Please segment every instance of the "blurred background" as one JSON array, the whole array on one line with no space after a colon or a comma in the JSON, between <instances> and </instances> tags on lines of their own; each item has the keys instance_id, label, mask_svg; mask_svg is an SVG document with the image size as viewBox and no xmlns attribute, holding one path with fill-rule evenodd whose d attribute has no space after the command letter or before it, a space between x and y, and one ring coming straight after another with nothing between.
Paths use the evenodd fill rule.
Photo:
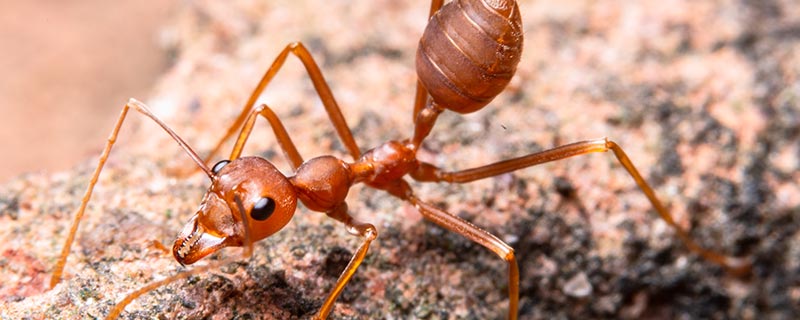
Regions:
<instances>
[{"instance_id":1,"label":"blurred background","mask_svg":"<svg viewBox=\"0 0 800 320\"><path fill-rule=\"evenodd\" d=\"M55 1L36 0L32 1L0 1L0 107L0 149L3 155L0 167L0 183L23 172L43 170L55 171L70 168L76 162L98 153L121 107L129 97L145 98L155 80L169 65L169 56L162 28L176 9L177 0L127 0L113 1L91 0Z\"/></svg>"}]
</instances>

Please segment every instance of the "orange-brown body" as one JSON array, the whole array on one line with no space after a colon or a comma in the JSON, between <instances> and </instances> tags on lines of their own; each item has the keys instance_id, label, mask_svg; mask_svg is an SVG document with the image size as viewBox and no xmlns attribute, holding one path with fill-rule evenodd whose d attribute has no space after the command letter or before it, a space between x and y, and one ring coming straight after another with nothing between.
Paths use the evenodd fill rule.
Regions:
<instances>
[{"instance_id":1,"label":"orange-brown body","mask_svg":"<svg viewBox=\"0 0 800 320\"><path fill-rule=\"evenodd\" d=\"M350 165L339 159L331 156L321 156L310 160L302 164L298 169L295 175L289 179L297 190L299 199L311 210L322 212L327 212L333 209L345 200L347 194L354 181L353 173L350 167Z\"/></svg>"},{"instance_id":2,"label":"orange-brown body","mask_svg":"<svg viewBox=\"0 0 800 320\"><path fill-rule=\"evenodd\" d=\"M516 1L478 1L456 0L441 8L438 13L431 18L420 41L416 57L417 72L420 81L431 96L434 102L452 111L460 113L470 113L482 108L504 89L514 74L522 52L523 38L521 18Z\"/></svg>"},{"instance_id":3,"label":"orange-brown body","mask_svg":"<svg viewBox=\"0 0 800 320\"><path fill-rule=\"evenodd\" d=\"M346 197L353 184L361 183L387 192L413 205L427 220L480 244L500 257L508 266L509 319L516 319L519 293L519 273L513 249L497 237L418 198L406 180L406 176L421 182L465 183L544 163L590 153L612 151L660 215L690 250L735 273L746 273L750 267L749 261L729 257L700 247L677 224L619 146L606 138L582 141L471 169L449 172L417 159L417 151L432 129L439 114L445 110L466 114L481 109L503 90L515 72L522 49L522 29L519 10L514 0L455 0L442 7L442 0L432 0L430 21L421 39L417 56L418 92L414 107L414 131L409 139L385 142L362 155L316 63L302 44L294 42L285 48L265 74L240 115L211 153L209 159L217 152L224 141L241 129L230 158L209 168L182 139L138 101L132 100L124 107L108 141L74 221L51 283L58 284L75 233L96 182L128 110L132 108L153 120L175 139L211 180L211 184L197 211L173 244L173 256L180 264L190 264L226 246L245 246L245 255L252 253L252 244L281 230L294 215L298 198L311 210L322 212L343 224L348 232L362 238L362 242L320 309L317 318L325 318L333 309L335 301L366 255L370 244L377 236L377 229L371 224L358 221L349 215ZM266 105L254 106L255 102L290 53L298 57L305 67L340 138L354 160L350 162L331 156L322 156L304 161L275 113ZM295 170L294 175L286 177L267 160L256 157L242 157L241 152L259 115L268 121L281 147ZM149 285L129 295L112 310L108 318L115 318L132 299L164 284L206 269L195 269Z\"/></svg>"}]
</instances>

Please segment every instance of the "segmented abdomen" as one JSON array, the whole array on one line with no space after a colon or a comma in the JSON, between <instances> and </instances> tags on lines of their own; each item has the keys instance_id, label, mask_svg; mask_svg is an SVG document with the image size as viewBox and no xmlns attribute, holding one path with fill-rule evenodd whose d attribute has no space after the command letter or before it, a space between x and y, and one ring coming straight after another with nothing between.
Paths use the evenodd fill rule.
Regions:
<instances>
[{"instance_id":1,"label":"segmented abdomen","mask_svg":"<svg viewBox=\"0 0 800 320\"><path fill-rule=\"evenodd\" d=\"M469 113L480 109L488 103L505 88L515 71L521 55L523 38L520 14L516 2L512 0L455 0L443 6L430 20L419 43L416 59L417 72L420 80L436 103L443 107L459 113Z\"/></svg>"}]
</instances>

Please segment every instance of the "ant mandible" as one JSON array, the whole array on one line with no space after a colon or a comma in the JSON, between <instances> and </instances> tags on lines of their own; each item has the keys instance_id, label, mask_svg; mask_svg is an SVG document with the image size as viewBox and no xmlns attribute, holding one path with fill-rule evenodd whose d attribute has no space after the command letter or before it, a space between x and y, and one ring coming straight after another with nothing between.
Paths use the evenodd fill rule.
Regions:
<instances>
[{"instance_id":1,"label":"ant mandible","mask_svg":"<svg viewBox=\"0 0 800 320\"><path fill-rule=\"evenodd\" d=\"M442 112L448 110L464 114L480 110L505 88L513 75L520 60L523 36L519 9L515 1L455 0L444 6L442 0L432 0L429 22L419 43L416 59L418 80L413 114L415 127L411 139L386 142L362 154L318 66L302 43L290 43L277 57L249 98L242 112L205 159L212 159L224 143L239 130L238 137L229 158L209 167L196 152L142 103L132 99L124 106L113 129L76 214L50 283L52 288L60 282L71 245L95 185L129 110L134 109L157 123L174 139L211 180L211 185L202 200L199 209L179 235L172 248L173 257L182 265L191 264L225 247L244 247L244 257L251 255L253 242L266 238L283 228L292 218L299 198L310 210L322 212L343 224L348 232L361 238L361 243L315 317L323 319L329 315L338 296L364 259L371 243L379 234L374 225L354 219L349 213L345 198L353 184L361 183L386 192L413 205L425 218L446 229L459 234L491 250L508 264L509 319L516 319L519 293L519 273L514 250L498 237L417 197L403 177L408 176L419 182L465 183L545 163L591 153L612 151L662 218L690 250L736 274L748 273L751 265L747 259L729 257L701 247L680 228L619 145L606 138L582 141L471 169L449 172L417 159L416 154ZM335 129L354 161L350 162L331 156L322 156L304 161L276 114L265 104L253 108L257 99L283 64L290 53L303 63ZM259 157L242 157L241 153L258 116L268 121L294 171L294 176L285 176L268 161ZM226 260L191 270L148 285L130 294L111 311L107 318L115 318L133 299L165 284L202 272L230 261Z\"/></svg>"}]
</instances>

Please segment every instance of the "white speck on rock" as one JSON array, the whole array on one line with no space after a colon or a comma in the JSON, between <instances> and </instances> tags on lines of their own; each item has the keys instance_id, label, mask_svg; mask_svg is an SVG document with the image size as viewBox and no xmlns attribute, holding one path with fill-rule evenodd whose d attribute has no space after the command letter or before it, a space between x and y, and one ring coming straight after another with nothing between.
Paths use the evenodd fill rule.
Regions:
<instances>
[{"instance_id":1,"label":"white speck on rock","mask_svg":"<svg viewBox=\"0 0 800 320\"><path fill-rule=\"evenodd\" d=\"M587 277L585 273L581 272L576 275L569 280L565 283L563 289L564 293L570 296L575 297L586 297L592 293L593 288Z\"/></svg>"}]
</instances>

